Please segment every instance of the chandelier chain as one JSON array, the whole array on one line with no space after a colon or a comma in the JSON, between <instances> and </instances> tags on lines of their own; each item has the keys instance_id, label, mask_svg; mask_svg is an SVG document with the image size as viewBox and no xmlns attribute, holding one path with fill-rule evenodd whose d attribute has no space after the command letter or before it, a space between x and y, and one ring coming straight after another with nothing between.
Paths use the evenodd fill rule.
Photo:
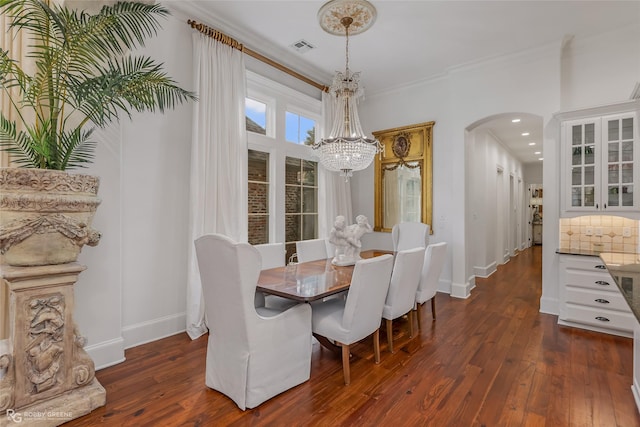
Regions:
<instances>
[{"instance_id":1,"label":"chandelier chain","mask_svg":"<svg viewBox=\"0 0 640 427\"><path fill-rule=\"evenodd\" d=\"M349 79L349 29L349 25L345 24L346 44L346 59L345 64L346 62L345 77L348 81Z\"/></svg>"}]
</instances>

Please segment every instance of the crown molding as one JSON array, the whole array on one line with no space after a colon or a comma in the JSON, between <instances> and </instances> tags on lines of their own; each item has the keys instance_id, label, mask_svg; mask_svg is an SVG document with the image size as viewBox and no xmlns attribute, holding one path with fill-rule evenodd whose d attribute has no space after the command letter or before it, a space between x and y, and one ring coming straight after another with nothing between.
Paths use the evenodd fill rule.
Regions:
<instances>
[{"instance_id":1,"label":"crown molding","mask_svg":"<svg viewBox=\"0 0 640 427\"><path fill-rule=\"evenodd\" d=\"M302 59L296 52L286 50L268 42L265 38L247 29L235 27L224 21L202 6L207 2L179 1L165 1L164 4L172 11L178 12L179 16L195 20L220 31L235 39L242 44L268 58L278 62L287 67L317 82L329 86L332 80L333 75L320 70Z\"/></svg>"}]
</instances>

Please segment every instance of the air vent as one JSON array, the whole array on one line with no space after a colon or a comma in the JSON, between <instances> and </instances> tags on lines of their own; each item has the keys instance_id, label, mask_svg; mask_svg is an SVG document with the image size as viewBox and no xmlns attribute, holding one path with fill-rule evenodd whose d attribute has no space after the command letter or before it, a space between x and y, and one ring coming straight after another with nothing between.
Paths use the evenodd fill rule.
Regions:
<instances>
[{"instance_id":1,"label":"air vent","mask_svg":"<svg viewBox=\"0 0 640 427\"><path fill-rule=\"evenodd\" d=\"M290 45L290 47L294 49L299 53L305 53L309 51L310 50L315 48L316 47L306 41L302 39Z\"/></svg>"}]
</instances>

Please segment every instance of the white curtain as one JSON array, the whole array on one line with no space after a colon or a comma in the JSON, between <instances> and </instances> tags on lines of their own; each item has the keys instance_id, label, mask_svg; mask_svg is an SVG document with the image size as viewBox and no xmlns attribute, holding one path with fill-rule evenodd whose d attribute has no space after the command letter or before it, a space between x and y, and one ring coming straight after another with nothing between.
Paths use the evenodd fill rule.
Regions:
<instances>
[{"instance_id":1,"label":"white curtain","mask_svg":"<svg viewBox=\"0 0 640 427\"><path fill-rule=\"evenodd\" d=\"M337 215L344 215L348 224L353 223L352 202L350 185L339 173L326 170L322 165L319 165L318 172L318 187L319 219L318 234L319 239L328 237L333 225L335 219ZM320 126L319 138L322 138L328 135L331 129L335 107L336 99L326 92L322 92L322 126Z\"/></svg>"},{"instance_id":2,"label":"white curtain","mask_svg":"<svg viewBox=\"0 0 640 427\"><path fill-rule=\"evenodd\" d=\"M247 143L245 117L246 86L244 60L241 52L196 32L193 36L194 80L198 101L194 105L191 162L189 260L187 299L187 332L193 340L207 332L204 316L204 304L194 245L194 240L207 233L221 233L237 241L247 242Z\"/></svg>"}]
</instances>

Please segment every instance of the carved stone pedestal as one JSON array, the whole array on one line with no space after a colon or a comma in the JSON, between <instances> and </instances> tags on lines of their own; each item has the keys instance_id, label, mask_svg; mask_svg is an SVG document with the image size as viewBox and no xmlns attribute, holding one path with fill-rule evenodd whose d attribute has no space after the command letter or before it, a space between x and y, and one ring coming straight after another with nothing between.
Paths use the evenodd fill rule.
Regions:
<instances>
[{"instance_id":1,"label":"carved stone pedestal","mask_svg":"<svg viewBox=\"0 0 640 427\"><path fill-rule=\"evenodd\" d=\"M73 286L79 275L86 267L75 263L30 267L1 266L1 276L9 290L9 316L10 332L9 339L0 343L0 425L57 426L67 421L80 417L105 404L106 392L95 378L93 361L84 350L85 339L81 337L73 320L74 300Z\"/></svg>"}]
</instances>

